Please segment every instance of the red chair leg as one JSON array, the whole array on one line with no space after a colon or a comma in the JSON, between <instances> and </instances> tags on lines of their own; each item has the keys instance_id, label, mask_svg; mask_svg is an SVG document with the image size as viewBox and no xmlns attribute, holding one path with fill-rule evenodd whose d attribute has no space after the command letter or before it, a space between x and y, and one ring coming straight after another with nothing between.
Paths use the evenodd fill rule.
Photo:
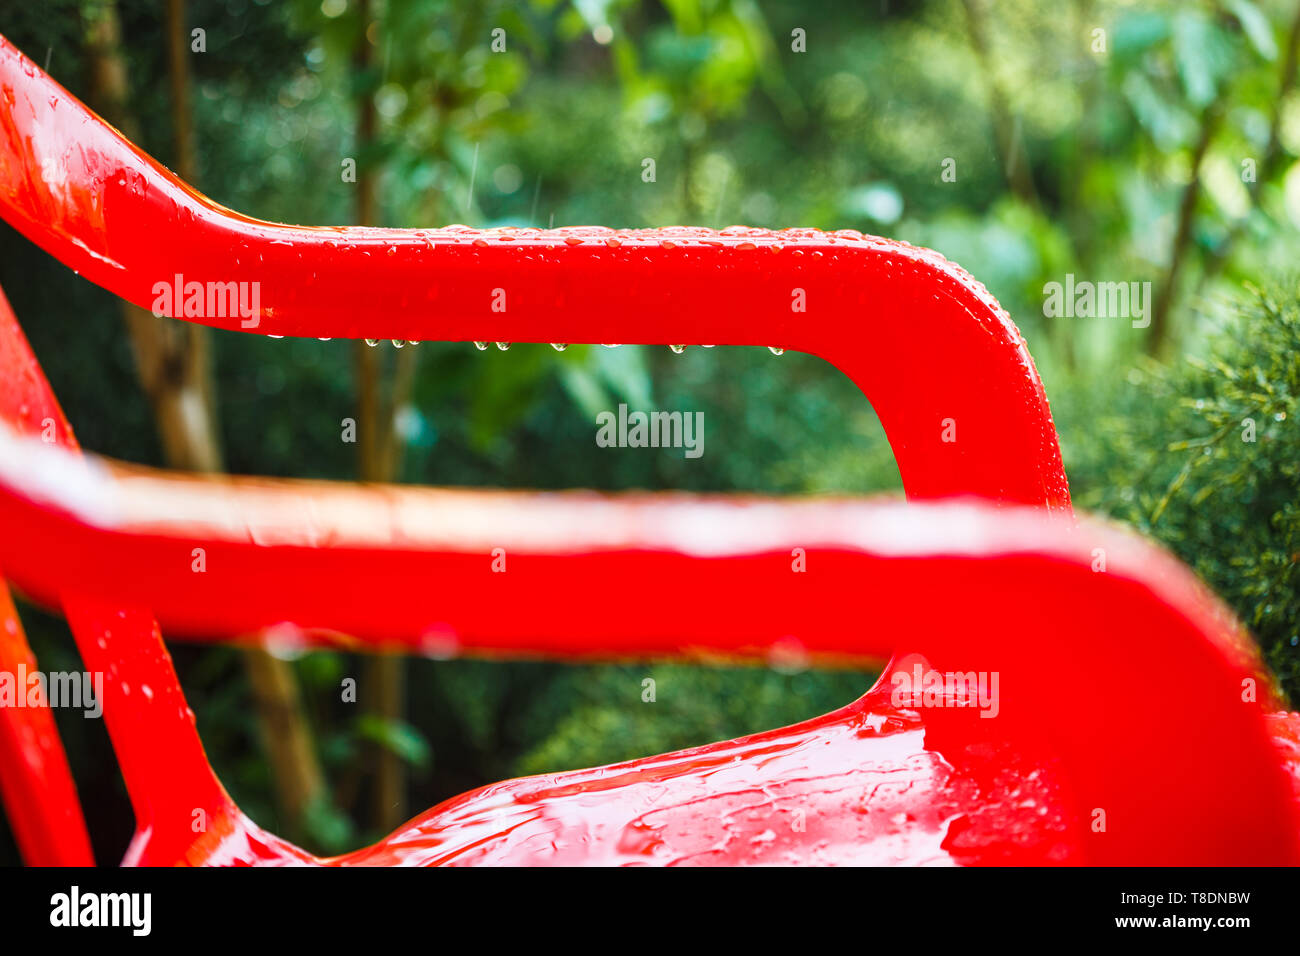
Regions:
<instances>
[{"instance_id":1,"label":"red chair leg","mask_svg":"<svg viewBox=\"0 0 1300 956\"><path fill-rule=\"evenodd\" d=\"M8 680L14 697L7 700L0 692L0 791L14 837L24 861L31 866L93 865L93 857L74 783L47 698L30 698L26 675L36 675L39 666L27 643L7 587L0 579L0 680Z\"/></svg>"}]
</instances>

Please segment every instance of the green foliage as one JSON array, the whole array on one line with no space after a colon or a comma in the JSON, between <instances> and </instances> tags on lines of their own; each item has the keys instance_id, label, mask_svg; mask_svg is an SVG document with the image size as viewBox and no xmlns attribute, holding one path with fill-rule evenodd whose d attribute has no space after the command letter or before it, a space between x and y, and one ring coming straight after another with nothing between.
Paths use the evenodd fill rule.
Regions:
<instances>
[{"instance_id":1,"label":"green foliage","mask_svg":"<svg viewBox=\"0 0 1300 956\"><path fill-rule=\"evenodd\" d=\"M647 665L636 667L568 668L542 702L547 732L519 757L515 771L525 775L594 766L769 730L824 714L859 697L872 682L869 674L808 672L791 674L769 670L708 668L674 665ZM654 700L648 698L646 679L653 680Z\"/></svg>"},{"instance_id":2,"label":"green foliage","mask_svg":"<svg viewBox=\"0 0 1300 956\"><path fill-rule=\"evenodd\" d=\"M1170 366L1140 364L1114 385L1078 384L1054 404L1077 506L1109 514L1160 540L1193 567L1255 633L1271 667L1292 700L1300 700L1300 493L1300 297L1294 284L1237 298L1234 321L1213 334L1205 358L1193 357Z\"/></svg>"}]
</instances>

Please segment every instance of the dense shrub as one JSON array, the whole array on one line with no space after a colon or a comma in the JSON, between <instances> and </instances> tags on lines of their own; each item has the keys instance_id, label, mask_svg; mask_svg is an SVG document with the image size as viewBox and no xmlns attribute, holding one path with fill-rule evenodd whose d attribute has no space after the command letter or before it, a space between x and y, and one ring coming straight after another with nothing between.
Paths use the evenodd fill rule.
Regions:
<instances>
[{"instance_id":1,"label":"dense shrub","mask_svg":"<svg viewBox=\"0 0 1300 956\"><path fill-rule=\"evenodd\" d=\"M1200 354L1168 365L1141 363L1110 382L1093 377L1086 386L1067 387L1054 405L1076 504L1129 523L1164 543L1200 574L1254 632L1271 667L1294 702L1300 698L1300 460L1300 298L1293 283L1287 289L1244 291L1233 323L1212 333Z\"/></svg>"}]
</instances>

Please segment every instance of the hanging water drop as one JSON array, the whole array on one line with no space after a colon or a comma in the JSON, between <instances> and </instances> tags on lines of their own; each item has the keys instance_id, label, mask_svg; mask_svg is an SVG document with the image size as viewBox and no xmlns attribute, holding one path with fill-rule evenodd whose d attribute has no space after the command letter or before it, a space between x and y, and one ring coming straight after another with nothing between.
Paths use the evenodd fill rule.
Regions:
<instances>
[{"instance_id":1,"label":"hanging water drop","mask_svg":"<svg viewBox=\"0 0 1300 956\"><path fill-rule=\"evenodd\" d=\"M394 348L399 349L403 348L405 343L401 340L397 339L392 339L391 342Z\"/></svg>"},{"instance_id":2,"label":"hanging water drop","mask_svg":"<svg viewBox=\"0 0 1300 956\"><path fill-rule=\"evenodd\" d=\"M480 351L484 351L489 347L487 342L474 341L473 343L476 348Z\"/></svg>"},{"instance_id":3,"label":"hanging water drop","mask_svg":"<svg viewBox=\"0 0 1300 956\"><path fill-rule=\"evenodd\" d=\"M558 352L563 352L568 346L564 343L550 343L552 348Z\"/></svg>"},{"instance_id":4,"label":"hanging water drop","mask_svg":"<svg viewBox=\"0 0 1300 956\"><path fill-rule=\"evenodd\" d=\"M778 356L784 353L784 349L779 347L769 346L769 351L774 355Z\"/></svg>"},{"instance_id":5,"label":"hanging water drop","mask_svg":"<svg viewBox=\"0 0 1300 956\"><path fill-rule=\"evenodd\" d=\"M372 347L376 347L379 343L377 339L372 339L368 338L364 340L367 346Z\"/></svg>"},{"instance_id":6,"label":"hanging water drop","mask_svg":"<svg viewBox=\"0 0 1300 956\"><path fill-rule=\"evenodd\" d=\"M510 346L510 342L495 342L496 346L499 350L504 351L508 350Z\"/></svg>"},{"instance_id":7,"label":"hanging water drop","mask_svg":"<svg viewBox=\"0 0 1300 956\"><path fill-rule=\"evenodd\" d=\"M687 346L684 345L669 345L669 347L674 353L678 354L682 354Z\"/></svg>"}]
</instances>

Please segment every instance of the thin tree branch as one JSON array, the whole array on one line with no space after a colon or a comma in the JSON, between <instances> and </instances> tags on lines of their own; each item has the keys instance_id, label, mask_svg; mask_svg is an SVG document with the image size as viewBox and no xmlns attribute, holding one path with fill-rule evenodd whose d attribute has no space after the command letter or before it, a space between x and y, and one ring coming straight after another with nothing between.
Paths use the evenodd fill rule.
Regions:
<instances>
[{"instance_id":1,"label":"thin tree branch","mask_svg":"<svg viewBox=\"0 0 1300 956\"><path fill-rule=\"evenodd\" d=\"M395 445L394 416L405 396L398 393L398 380L409 380L413 356L410 349L398 353L395 363L395 380L387 401L383 401L381 386L381 355L379 349L358 341L354 347L357 387L358 468L363 481L392 481L396 474L397 451ZM388 833L407 818L406 767L400 755L381 745L371 751L375 769L372 809L373 824L381 831ZM398 655L379 655L367 659L364 684L368 712L388 723L405 719L405 661ZM376 216L376 177L366 154L376 135L376 114L372 94L367 85L357 103L356 145L358 156L356 220L359 225L375 225ZM369 33L372 20L371 0L359 0L359 28L354 55L354 69L362 76L374 65Z\"/></svg>"},{"instance_id":2,"label":"thin tree branch","mask_svg":"<svg viewBox=\"0 0 1300 956\"><path fill-rule=\"evenodd\" d=\"M1216 99L1202 112L1199 135L1193 150L1190 178L1183 191L1179 206L1178 223L1171 250L1169 265L1156 294L1150 329L1146 344L1148 353L1154 356L1162 356L1167 352L1170 342L1170 326L1169 319L1177 294L1178 281L1190 248L1203 163L1220 123L1222 112L1220 101Z\"/></svg>"}]
</instances>

